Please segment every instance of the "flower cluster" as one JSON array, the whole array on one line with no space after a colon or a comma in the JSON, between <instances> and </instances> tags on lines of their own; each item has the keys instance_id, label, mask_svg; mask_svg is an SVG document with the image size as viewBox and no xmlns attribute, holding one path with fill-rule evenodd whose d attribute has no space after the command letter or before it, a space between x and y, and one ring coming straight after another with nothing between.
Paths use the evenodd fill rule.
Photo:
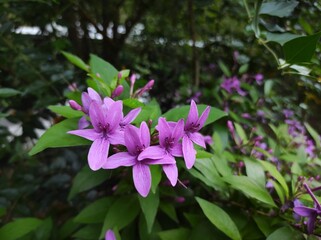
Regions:
<instances>
[{"instance_id":1,"label":"flower cluster","mask_svg":"<svg viewBox=\"0 0 321 240\"><path fill-rule=\"evenodd\" d=\"M99 169L114 169L121 166L132 167L134 185L137 190L142 196L146 197L150 191L151 185L151 174L149 165L161 165L167 177L173 186L177 185L178 171L175 157L183 157L187 168L190 169L194 164L196 156L196 151L193 143L205 148L206 138L198 132L203 126L210 112L210 107L207 107L199 118L198 110L196 104L192 99L189 114L185 123L183 118L175 122L168 121L162 117L159 118L155 133L158 133L158 140L151 142L151 136L150 129L146 122L142 122L138 128L131 124L140 112L140 108L132 109L124 118L123 109L123 104L121 100L116 101L108 97L102 99L98 93L90 87L87 92L82 93L82 106L73 101L70 102L71 108L85 112L85 116L81 118L78 130L69 131L68 133L82 137L87 139L93 141L88 154L88 163L90 168L95 171ZM109 150L111 145L120 145L125 146L127 151L119 152L110 155ZM94 128L85 128L91 125Z\"/></svg>"}]
</instances>

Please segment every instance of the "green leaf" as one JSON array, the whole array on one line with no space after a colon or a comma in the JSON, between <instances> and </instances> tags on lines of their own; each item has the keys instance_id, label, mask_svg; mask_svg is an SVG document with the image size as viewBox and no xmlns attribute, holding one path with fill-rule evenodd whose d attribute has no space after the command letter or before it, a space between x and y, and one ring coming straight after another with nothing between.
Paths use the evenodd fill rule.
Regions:
<instances>
[{"instance_id":1,"label":"green leaf","mask_svg":"<svg viewBox=\"0 0 321 240\"><path fill-rule=\"evenodd\" d=\"M283 46L285 43L291 40L302 36L300 35L289 33L274 33L268 32L266 36L267 41L272 42L276 42Z\"/></svg>"},{"instance_id":2,"label":"green leaf","mask_svg":"<svg viewBox=\"0 0 321 240\"><path fill-rule=\"evenodd\" d=\"M231 72L223 61L219 60L218 63L219 66L222 71L226 77L231 77L232 73L231 75Z\"/></svg>"},{"instance_id":3,"label":"green leaf","mask_svg":"<svg viewBox=\"0 0 321 240\"><path fill-rule=\"evenodd\" d=\"M0 98L4 98L11 97L16 95L21 94L21 92L11 88L0 88Z\"/></svg>"},{"instance_id":4,"label":"green leaf","mask_svg":"<svg viewBox=\"0 0 321 240\"><path fill-rule=\"evenodd\" d=\"M269 181L272 182L273 186L276 191L278 195L282 205L285 203L285 198L284 191L281 187L277 182L270 179Z\"/></svg>"},{"instance_id":5,"label":"green leaf","mask_svg":"<svg viewBox=\"0 0 321 240\"><path fill-rule=\"evenodd\" d=\"M302 234L302 233L299 232L294 230L293 228L289 227L282 227L276 230L271 234L267 237L267 240L275 240L286 239L297 240L301 240L305 239Z\"/></svg>"},{"instance_id":6,"label":"green leaf","mask_svg":"<svg viewBox=\"0 0 321 240\"><path fill-rule=\"evenodd\" d=\"M281 17L285 17L289 16L298 4L300 2L296 1L292 1L272 1L266 2L261 5L260 12L258 13L263 14L265 14L273 16Z\"/></svg>"},{"instance_id":7,"label":"green leaf","mask_svg":"<svg viewBox=\"0 0 321 240\"><path fill-rule=\"evenodd\" d=\"M239 124L235 122L234 124L237 135L239 136L242 141L242 144L246 144L248 141L248 139L244 130L242 126Z\"/></svg>"},{"instance_id":8,"label":"green leaf","mask_svg":"<svg viewBox=\"0 0 321 240\"><path fill-rule=\"evenodd\" d=\"M124 99L123 101L123 105L131 108L136 108L146 106L143 103L136 99Z\"/></svg>"},{"instance_id":9,"label":"green leaf","mask_svg":"<svg viewBox=\"0 0 321 240\"><path fill-rule=\"evenodd\" d=\"M68 237L79 228L79 224L74 222L73 219L68 219L59 230L58 235L58 239L62 240L67 238ZM68 239L70 239L69 237Z\"/></svg>"},{"instance_id":10,"label":"green leaf","mask_svg":"<svg viewBox=\"0 0 321 240\"><path fill-rule=\"evenodd\" d=\"M89 67L85 62L84 64L83 60L76 56L67 52L63 51L62 50L62 54L73 64L83 70L87 72L89 71Z\"/></svg>"},{"instance_id":11,"label":"green leaf","mask_svg":"<svg viewBox=\"0 0 321 240\"><path fill-rule=\"evenodd\" d=\"M42 224L38 227L35 233L36 236L35 239L39 239L44 240L50 239L50 237L52 234L53 223L52 218L48 218L44 220L43 220Z\"/></svg>"},{"instance_id":12,"label":"green leaf","mask_svg":"<svg viewBox=\"0 0 321 240\"><path fill-rule=\"evenodd\" d=\"M99 239L99 233L101 229L101 225L99 224L90 224L92 225L87 225L82 228L72 235L73 237L73 239L89 239L87 240Z\"/></svg>"},{"instance_id":13,"label":"green leaf","mask_svg":"<svg viewBox=\"0 0 321 240\"><path fill-rule=\"evenodd\" d=\"M151 102L142 107L142 109L140 113L133 122L135 124L140 124L142 121L146 121L151 120L155 123L153 124L156 125L158 119L161 114L161 110L159 105L157 101L156 100L152 100Z\"/></svg>"},{"instance_id":14,"label":"green leaf","mask_svg":"<svg viewBox=\"0 0 321 240\"><path fill-rule=\"evenodd\" d=\"M80 117L84 115L83 112L75 110L68 106L56 106L50 105L52 106L48 106L48 110L49 109L53 112L64 117L69 118L73 118Z\"/></svg>"},{"instance_id":15,"label":"green leaf","mask_svg":"<svg viewBox=\"0 0 321 240\"><path fill-rule=\"evenodd\" d=\"M144 198L140 196L138 197L142 211L145 217L147 225L148 233L152 233L151 232L155 219L158 210L159 202L159 197L158 190L155 194L151 193L150 192L146 198Z\"/></svg>"},{"instance_id":16,"label":"green leaf","mask_svg":"<svg viewBox=\"0 0 321 240\"><path fill-rule=\"evenodd\" d=\"M173 229L160 232L158 234L161 240L184 240L189 239L189 238L191 231L189 229L185 228L176 228L178 229Z\"/></svg>"},{"instance_id":17,"label":"green leaf","mask_svg":"<svg viewBox=\"0 0 321 240\"><path fill-rule=\"evenodd\" d=\"M320 141L320 137L317 131L314 130L308 123L304 123L305 126L309 133L313 139L315 143L317 148L320 149L321 147Z\"/></svg>"},{"instance_id":18,"label":"green leaf","mask_svg":"<svg viewBox=\"0 0 321 240\"><path fill-rule=\"evenodd\" d=\"M161 116L166 117L167 121L177 121L182 118L186 119L188 115L190 108L189 104L188 106L184 106L176 108L170 110ZM216 121L221 118L226 116L228 115L224 112L216 108L212 107L211 108L209 115L205 124L203 125L205 126ZM198 111L200 116L207 106L208 105L197 105Z\"/></svg>"},{"instance_id":19,"label":"green leaf","mask_svg":"<svg viewBox=\"0 0 321 240\"><path fill-rule=\"evenodd\" d=\"M159 207L161 211L162 211L169 217L177 223L179 222L177 216L175 209L175 208L172 203L164 202L166 201L161 201Z\"/></svg>"},{"instance_id":20,"label":"green leaf","mask_svg":"<svg viewBox=\"0 0 321 240\"><path fill-rule=\"evenodd\" d=\"M68 196L68 200L71 200L75 195L79 193L90 189L100 184L105 181L108 177L109 176L106 170L103 170L93 171L87 166L86 166L82 168L82 169L75 177L69 194Z\"/></svg>"},{"instance_id":21,"label":"green leaf","mask_svg":"<svg viewBox=\"0 0 321 240\"><path fill-rule=\"evenodd\" d=\"M28 155L34 155L42 151L47 148L64 147L76 146L85 145L89 145L90 141L74 135L68 134L67 132L78 128L78 123L79 119L77 118L71 118L63 121L59 123L54 125L45 132L40 138L36 144L31 150Z\"/></svg>"},{"instance_id":22,"label":"green leaf","mask_svg":"<svg viewBox=\"0 0 321 240\"><path fill-rule=\"evenodd\" d=\"M258 160L258 162L262 164L266 171L278 181L282 187L285 192L287 199L289 196L289 190L286 182L284 178L277 169L274 165L266 161L264 161Z\"/></svg>"},{"instance_id":23,"label":"green leaf","mask_svg":"<svg viewBox=\"0 0 321 240\"><path fill-rule=\"evenodd\" d=\"M313 35L300 37L296 38L285 43L283 47L283 51L285 56L285 59L287 63L296 63L309 62L314 54L316 49L316 45L319 40L321 33L321 32L319 32Z\"/></svg>"},{"instance_id":24,"label":"green leaf","mask_svg":"<svg viewBox=\"0 0 321 240\"><path fill-rule=\"evenodd\" d=\"M258 183L261 187L265 187L266 182L265 173L262 165L257 161L252 159L246 158L244 158L244 164L245 162L247 176L249 177Z\"/></svg>"},{"instance_id":25,"label":"green leaf","mask_svg":"<svg viewBox=\"0 0 321 240\"><path fill-rule=\"evenodd\" d=\"M212 203L198 197L196 197L196 199L205 215L210 221L216 227L223 232L233 240L237 240L241 239L241 236L238 229L233 221L227 213L222 209L216 205Z\"/></svg>"},{"instance_id":26,"label":"green leaf","mask_svg":"<svg viewBox=\"0 0 321 240\"><path fill-rule=\"evenodd\" d=\"M91 54L90 57L90 66L92 74L97 75L98 73L100 77L107 85L109 87L112 89L116 87L118 72L112 65L101 58L95 55Z\"/></svg>"},{"instance_id":27,"label":"green leaf","mask_svg":"<svg viewBox=\"0 0 321 240\"><path fill-rule=\"evenodd\" d=\"M106 215L108 209L111 205L113 201L113 199L109 197L106 197L99 199L89 205L83 209L81 211L74 219L75 222L90 224L91 223L98 223L103 222L104 219Z\"/></svg>"},{"instance_id":28,"label":"green leaf","mask_svg":"<svg viewBox=\"0 0 321 240\"><path fill-rule=\"evenodd\" d=\"M115 227L120 230L125 227L135 219L139 213L140 209L136 194L132 195L120 197L114 202L108 211L107 215L106 215L100 237L101 238L104 236L106 231Z\"/></svg>"},{"instance_id":29,"label":"green leaf","mask_svg":"<svg viewBox=\"0 0 321 240\"><path fill-rule=\"evenodd\" d=\"M267 216L258 215L254 215L253 218L259 228L265 236L267 236L272 232L273 228L273 226L271 224L271 218Z\"/></svg>"},{"instance_id":30,"label":"green leaf","mask_svg":"<svg viewBox=\"0 0 321 240\"><path fill-rule=\"evenodd\" d=\"M223 180L232 185L231 186L231 187L241 191L245 194L260 201L261 202L265 203L273 207L277 207L276 206L271 196L264 187L262 187L259 185L252 179L248 177L244 176L230 176L228 177L223 177Z\"/></svg>"},{"instance_id":31,"label":"green leaf","mask_svg":"<svg viewBox=\"0 0 321 240\"><path fill-rule=\"evenodd\" d=\"M152 193L156 193L157 188L160 181L161 181L162 175L162 168L158 165L150 165L150 169L152 178L152 184L151 189Z\"/></svg>"},{"instance_id":32,"label":"green leaf","mask_svg":"<svg viewBox=\"0 0 321 240\"><path fill-rule=\"evenodd\" d=\"M227 176L232 175L232 171L227 160L227 159L222 156L213 155L212 160L218 172L223 176Z\"/></svg>"},{"instance_id":33,"label":"green leaf","mask_svg":"<svg viewBox=\"0 0 321 240\"><path fill-rule=\"evenodd\" d=\"M14 240L19 238L27 234L36 229L42 224L42 220L40 220L36 218L21 218L13 221L14 222L9 222L9 223L0 228L0 239L10 240Z\"/></svg>"}]
</instances>

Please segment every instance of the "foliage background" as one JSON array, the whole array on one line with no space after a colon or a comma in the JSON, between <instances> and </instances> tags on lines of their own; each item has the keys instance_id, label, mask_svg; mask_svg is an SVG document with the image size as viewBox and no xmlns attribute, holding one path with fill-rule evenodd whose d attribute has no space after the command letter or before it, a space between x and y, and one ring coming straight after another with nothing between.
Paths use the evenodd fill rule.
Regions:
<instances>
[{"instance_id":1,"label":"foliage background","mask_svg":"<svg viewBox=\"0 0 321 240\"><path fill-rule=\"evenodd\" d=\"M240 114L247 112L254 114L261 109L266 113L268 123L279 124L282 120L282 109L294 109L296 118L303 122L307 122L320 133L320 106L320 45L317 41L310 63L301 64L313 70L308 76L287 73L290 69L280 69L270 52L255 35L244 2L248 3L250 16L254 16L256 6L261 1L221 1L201 0L155 1L151 0L77 1L13 1L5 0L0 2L0 86L2 90L0 94L0 179L0 213L2 226L18 218L30 217L44 220L40 229L25 236L40 239L62 239L61 233L67 238L76 233L79 227L70 220L96 198L112 195L113 178L102 176L101 184L88 191L83 191L71 200L69 193L73 180L86 163L87 149L81 147L65 149L50 149L31 157L28 152L38 139L38 132L63 119L48 109L48 105L65 104L71 84L76 84L81 91L86 87L86 74L69 63L60 51L72 52L88 63L91 53L102 57L119 69L130 69L141 76L137 85L142 86L150 79L155 79L155 85L150 94L160 105L160 109L165 112L175 106L187 104L191 98L197 96L200 103L223 109L227 103L233 107L228 119L241 123L245 121ZM261 39L267 39L267 32L274 32L277 27L288 33L302 35L311 35L320 31L319 19L321 8L319 1L300 1L291 14L281 17L265 14L260 15ZM257 97L228 96L220 87L224 76L241 76L246 73L251 76L261 72L264 76L265 85L261 87L249 82L241 86L250 92L254 87ZM180 228L188 226L182 213L194 206L188 202L175 205L181 221L170 223ZM268 45L280 58L284 58L284 50L278 42L270 41ZM187 190L180 187L176 190L188 199L190 189L201 188L195 178ZM214 129L227 137L226 118L215 123ZM34 219L28 222L31 230L38 227L40 223ZM23 33L23 27L33 27L35 34ZM263 133L268 138L271 133L262 123ZM259 127L255 120L247 123L252 127ZM213 199L210 193L203 194L202 198ZM133 229L128 228L123 234L128 236ZM273 85L267 94L267 81ZM222 233L213 228L217 236ZM73 238L85 238L78 234ZM228 140L231 148L234 141ZM304 174L316 175L313 171ZM235 59L236 50L240 56ZM207 133L212 133L212 129L207 129ZM168 225L163 229L172 229Z\"/></svg>"}]
</instances>

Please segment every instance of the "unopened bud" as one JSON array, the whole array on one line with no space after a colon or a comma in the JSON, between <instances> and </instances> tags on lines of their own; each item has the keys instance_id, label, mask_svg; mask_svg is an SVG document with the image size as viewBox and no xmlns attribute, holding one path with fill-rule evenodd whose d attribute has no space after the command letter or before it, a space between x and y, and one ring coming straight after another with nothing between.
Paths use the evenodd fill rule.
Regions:
<instances>
[{"instance_id":1,"label":"unopened bud","mask_svg":"<svg viewBox=\"0 0 321 240\"><path fill-rule=\"evenodd\" d=\"M69 104L72 109L80 111L81 109L82 111L82 108L77 102L73 100L69 100Z\"/></svg>"},{"instance_id":2,"label":"unopened bud","mask_svg":"<svg viewBox=\"0 0 321 240\"><path fill-rule=\"evenodd\" d=\"M234 136L235 131L234 126L232 122L233 121L227 121L227 126L231 134Z\"/></svg>"},{"instance_id":3,"label":"unopened bud","mask_svg":"<svg viewBox=\"0 0 321 240\"><path fill-rule=\"evenodd\" d=\"M154 80L150 80L141 90L140 89L137 95L139 96L143 96L141 95L146 92L147 91L148 91L152 88L154 84Z\"/></svg>"},{"instance_id":4,"label":"unopened bud","mask_svg":"<svg viewBox=\"0 0 321 240\"><path fill-rule=\"evenodd\" d=\"M111 98L113 98L117 97L121 95L124 89L125 88L121 85L118 85L114 90L112 93Z\"/></svg>"},{"instance_id":5,"label":"unopened bud","mask_svg":"<svg viewBox=\"0 0 321 240\"><path fill-rule=\"evenodd\" d=\"M121 79L122 77L122 73L120 72L118 72L118 79Z\"/></svg>"},{"instance_id":6,"label":"unopened bud","mask_svg":"<svg viewBox=\"0 0 321 240\"><path fill-rule=\"evenodd\" d=\"M136 80L136 75L134 74L132 74L130 78L130 81L131 85L134 85Z\"/></svg>"}]
</instances>

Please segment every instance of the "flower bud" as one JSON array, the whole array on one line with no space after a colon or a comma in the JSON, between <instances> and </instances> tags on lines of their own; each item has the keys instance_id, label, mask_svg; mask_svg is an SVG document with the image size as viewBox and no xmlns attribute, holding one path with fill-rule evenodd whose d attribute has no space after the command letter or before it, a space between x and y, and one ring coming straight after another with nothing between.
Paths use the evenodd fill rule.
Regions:
<instances>
[{"instance_id":1,"label":"flower bud","mask_svg":"<svg viewBox=\"0 0 321 240\"><path fill-rule=\"evenodd\" d=\"M111 95L111 98L113 98L117 97L121 95L124 89L125 88L121 85L118 85L114 90Z\"/></svg>"},{"instance_id":2,"label":"flower bud","mask_svg":"<svg viewBox=\"0 0 321 240\"><path fill-rule=\"evenodd\" d=\"M82 108L77 102L73 100L69 100L69 104L72 109L80 111L82 110Z\"/></svg>"}]
</instances>

